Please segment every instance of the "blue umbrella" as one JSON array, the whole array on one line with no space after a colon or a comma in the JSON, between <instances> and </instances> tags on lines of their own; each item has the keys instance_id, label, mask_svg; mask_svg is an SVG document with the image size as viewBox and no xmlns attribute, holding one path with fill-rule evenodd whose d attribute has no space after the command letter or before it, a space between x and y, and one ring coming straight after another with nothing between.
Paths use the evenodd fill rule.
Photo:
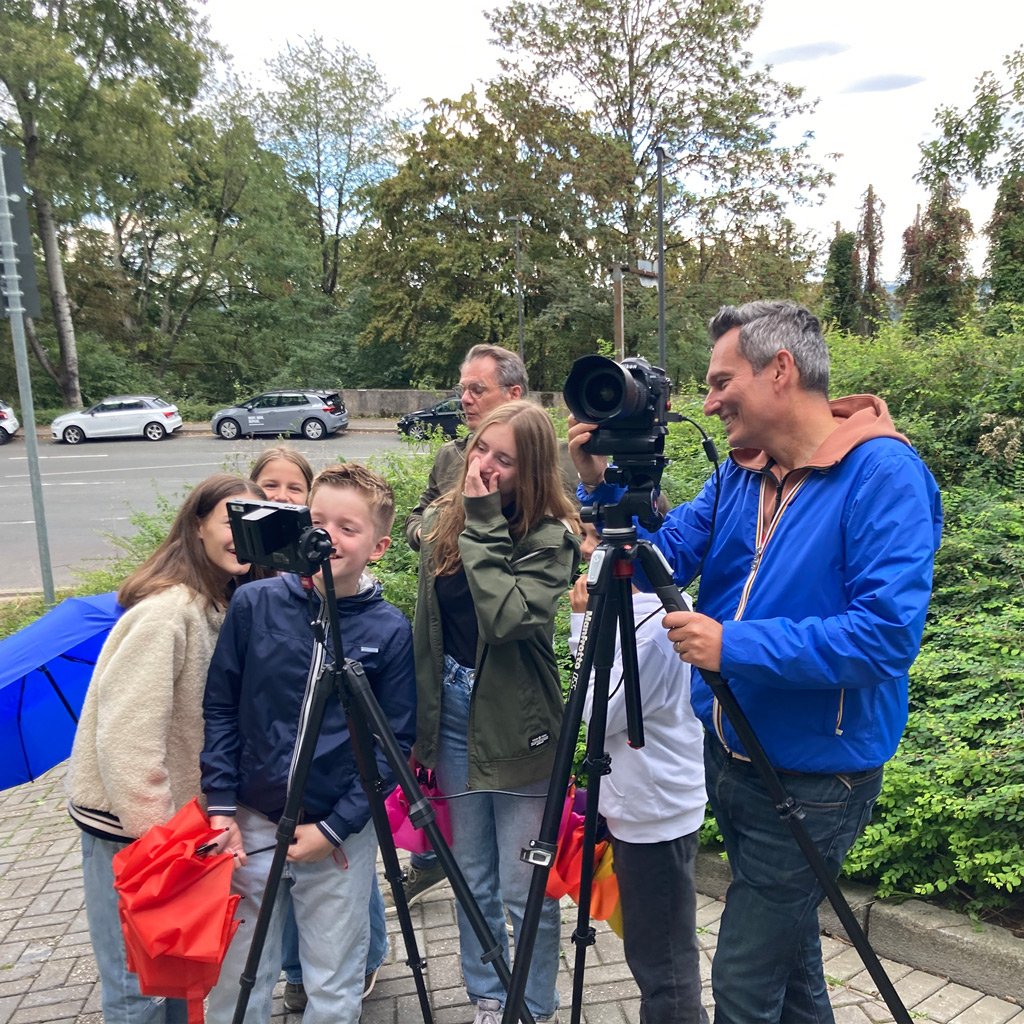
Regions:
<instances>
[{"instance_id":1,"label":"blue umbrella","mask_svg":"<svg viewBox=\"0 0 1024 1024\"><path fill-rule=\"evenodd\" d=\"M116 592L87 597L69 598L35 622L0 642L0 790L31 781L69 756L80 712L98 655L109 632L123 611L116 601Z\"/></svg>"}]
</instances>

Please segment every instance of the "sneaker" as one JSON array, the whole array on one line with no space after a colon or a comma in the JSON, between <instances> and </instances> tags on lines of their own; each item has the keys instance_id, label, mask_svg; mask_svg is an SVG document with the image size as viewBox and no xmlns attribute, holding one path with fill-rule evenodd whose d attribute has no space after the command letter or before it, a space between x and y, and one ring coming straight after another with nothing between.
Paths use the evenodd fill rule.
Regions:
<instances>
[{"instance_id":1,"label":"sneaker","mask_svg":"<svg viewBox=\"0 0 1024 1024\"><path fill-rule=\"evenodd\" d=\"M307 996L302 983L296 983L286 982L283 1003L285 1010L290 1013L299 1014L303 1013L307 1004Z\"/></svg>"},{"instance_id":2,"label":"sneaker","mask_svg":"<svg viewBox=\"0 0 1024 1024\"><path fill-rule=\"evenodd\" d=\"M379 966L371 972L365 975L364 983L363 998L364 999L370 995L374 988L380 968Z\"/></svg>"},{"instance_id":3,"label":"sneaker","mask_svg":"<svg viewBox=\"0 0 1024 1024\"><path fill-rule=\"evenodd\" d=\"M436 863L430 867L419 869L410 864L405 873L405 879L403 884L407 904L411 907L429 893L447 883L447 879L440 864ZM383 893L386 913L392 914L396 913L393 894L389 885Z\"/></svg>"},{"instance_id":4,"label":"sneaker","mask_svg":"<svg viewBox=\"0 0 1024 1024\"><path fill-rule=\"evenodd\" d=\"M498 1000L490 999L480 999L477 1003L477 1009L473 1024L501 1024L501 1004Z\"/></svg>"}]
</instances>

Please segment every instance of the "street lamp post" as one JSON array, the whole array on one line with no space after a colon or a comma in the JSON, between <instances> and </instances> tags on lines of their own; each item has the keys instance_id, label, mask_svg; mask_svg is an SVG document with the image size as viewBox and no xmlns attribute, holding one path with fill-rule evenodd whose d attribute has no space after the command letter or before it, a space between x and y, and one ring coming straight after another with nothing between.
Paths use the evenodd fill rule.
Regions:
<instances>
[{"instance_id":1,"label":"street lamp post","mask_svg":"<svg viewBox=\"0 0 1024 1024\"><path fill-rule=\"evenodd\" d=\"M521 264L520 229L521 217L517 215L508 219L515 223L516 286L517 313L518 325L518 347L520 359L525 361L524 348L524 309L522 285Z\"/></svg>"}]
</instances>

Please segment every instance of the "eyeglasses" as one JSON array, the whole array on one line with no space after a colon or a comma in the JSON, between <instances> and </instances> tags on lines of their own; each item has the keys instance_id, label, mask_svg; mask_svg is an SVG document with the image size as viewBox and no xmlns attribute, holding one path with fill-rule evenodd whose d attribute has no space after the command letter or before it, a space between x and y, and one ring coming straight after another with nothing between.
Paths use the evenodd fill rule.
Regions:
<instances>
[{"instance_id":1,"label":"eyeglasses","mask_svg":"<svg viewBox=\"0 0 1024 1024\"><path fill-rule=\"evenodd\" d=\"M467 385L456 384L453 389L456 396L461 399L468 390L476 399L480 397L491 389L491 386L475 382ZM501 390L506 389L498 385Z\"/></svg>"}]
</instances>

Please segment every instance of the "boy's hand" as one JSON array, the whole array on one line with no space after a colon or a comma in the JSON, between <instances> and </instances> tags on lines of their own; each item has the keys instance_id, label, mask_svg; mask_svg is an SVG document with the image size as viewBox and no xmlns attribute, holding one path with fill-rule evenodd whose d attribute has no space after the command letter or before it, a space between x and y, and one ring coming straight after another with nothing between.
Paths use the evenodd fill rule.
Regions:
<instances>
[{"instance_id":1,"label":"boy's hand","mask_svg":"<svg viewBox=\"0 0 1024 1024\"><path fill-rule=\"evenodd\" d=\"M227 852L233 854L236 865L243 866L248 862L243 846L242 837L234 816L216 815L210 817L210 825L213 830L221 830L222 834L214 840L218 848L218 852Z\"/></svg>"},{"instance_id":2,"label":"boy's hand","mask_svg":"<svg viewBox=\"0 0 1024 1024\"><path fill-rule=\"evenodd\" d=\"M587 577L585 573L579 577L574 585L569 592L570 607L573 613L581 613L586 611L589 595L587 589Z\"/></svg>"},{"instance_id":3,"label":"boy's hand","mask_svg":"<svg viewBox=\"0 0 1024 1024\"><path fill-rule=\"evenodd\" d=\"M324 860L333 853L336 848L318 827L315 823L297 825L295 829L295 837L288 850L287 861L294 862L315 863Z\"/></svg>"}]
</instances>

